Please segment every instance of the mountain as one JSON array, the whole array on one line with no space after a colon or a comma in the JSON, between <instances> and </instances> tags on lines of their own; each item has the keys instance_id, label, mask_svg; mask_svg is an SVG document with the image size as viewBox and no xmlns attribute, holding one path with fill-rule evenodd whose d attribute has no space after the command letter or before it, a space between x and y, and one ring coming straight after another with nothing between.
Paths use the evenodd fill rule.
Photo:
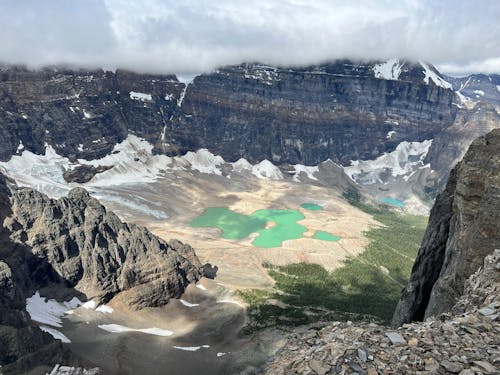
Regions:
<instances>
[{"instance_id":1,"label":"mountain","mask_svg":"<svg viewBox=\"0 0 500 375\"><path fill-rule=\"evenodd\" d=\"M393 318L393 324L397 325L438 315L451 309L463 292L465 280L482 265L484 257L500 247L500 233L497 228L500 220L500 130L495 130L473 142L462 161L452 171L445 190L438 195L430 216L428 227L412 271L409 284L404 291Z\"/></svg>"},{"instance_id":2,"label":"mountain","mask_svg":"<svg viewBox=\"0 0 500 375\"><path fill-rule=\"evenodd\" d=\"M458 84L438 72L431 64L392 59L386 61L358 62L343 60L317 66L301 67L273 67L255 63L223 67L211 73L198 75L190 82L182 82L172 75L138 74L126 71L87 71L56 67L34 70L13 66L3 66L0 72L0 156L8 175L14 178L13 167L4 163L16 155L34 153L25 160L24 177L36 155L65 158L63 176L67 182L92 183L95 175L122 166L117 154L133 141L139 148L134 153L139 165L146 155L187 156L191 152L207 150L213 160L223 159L226 163L273 164L285 174L296 166L315 167L328 160L338 164L366 195L378 201L389 195L405 203L411 212L421 212L442 188L452 167L461 157L473 139L500 125L498 108L495 102L471 101L453 87ZM156 172L148 169L148 178L162 168L155 167ZM43 181L55 172L46 172Z\"/></svg>"},{"instance_id":3,"label":"mountain","mask_svg":"<svg viewBox=\"0 0 500 375\"><path fill-rule=\"evenodd\" d=\"M500 128L474 141L463 159L453 170L445 190L437 198L432 210L428 226L408 284L395 311L392 328L364 322L346 322L320 323L295 329L283 338L281 349L267 363L263 372L268 375L295 374L325 374L334 373L383 374L387 373L406 374L424 373L447 374L497 374L500 364L497 344L500 327L500 235L498 228L500 217Z\"/></svg>"},{"instance_id":4,"label":"mountain","mask_svg":"<svg viewBox=\"0 0 500 375\"><path fill-rule=\"evenodd\" d=\"M52 365L59 363L86 364L77 358L59 341L50 336L61 337L56 329L45 327L43 332L30 318L27 311L27 299L42 294L44 298L55 298L66 301L91 301L98 305L106 302L120 294L131 310L164 305L172 298L180 297L189 283L195 282L204 275L213 277L212 267L201 265L191 246L173 240L168 243L158 238L142 227L124 223L81 188L74 189L66 197L56 200L29 188L18 188L10 184L0 174L0 210L2 217L0 260L0 361L4 374L25 371L39 365Z\"/></svg>"},{"instance_id":5,"label":"mountain","mask_svg":"<svg viewBox=\"0 0 500 375\"><path fill-rule=\"evenodd\" d=\"M452 105L454 93L431 65L401 62L397 71L387 80L385 64L339 61L328 65L290 69L247 64L222 68L210 74L202 74L187 84L179 82L175 76L143 75L122 71L74 71L57 68L33 71L17 67L3 69L0 76L2 139L0 146L0 159L5 160L22 149L43 154L47 142L58 154L71 158L96 159L110 153L115 144L124 140L128 133L133 133L154 145L156 152L176 155L205 148L229 161L235 161L242 157L252 162L266 159L279 163L314 165L329 158L345 165L351 160L372 159L393 148L402 141L421 141L432 138L454 120L458 108Z\"/></svg>"},{"instance_id":6,"label":"mountain","mask_svg":"<svg viewBox=\"0 0 500 375\"><path fill-rule=\"evenodd\" d=\"M452 77L446 76L445 79L452 84L454 90L459 93L464 101L472 106L474 102L483 101L489 102L500 106L500 75L496 74L473 74L465 77Z\"/></svg>"}]
</instances>

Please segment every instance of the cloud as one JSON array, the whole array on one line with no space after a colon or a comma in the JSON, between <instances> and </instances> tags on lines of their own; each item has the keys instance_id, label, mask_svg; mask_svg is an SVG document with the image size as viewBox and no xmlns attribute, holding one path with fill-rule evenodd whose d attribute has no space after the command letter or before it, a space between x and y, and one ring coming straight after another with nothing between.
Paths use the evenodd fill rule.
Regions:
<instances>
[{"instance_id":1,"label":"cloud","mask_svg":"<svg viewBox=\"0 0 500 375\"><path fill-rule=\"evenodd\" d=\"M0 35L0 61L37 65L65 63L87 66L123 67L141 71L164 72L195 72L208 71L219 66L247 61L257 61L280 65L314 64L338 58L375 59L397 56L430 61L449 73L486 71L500 73L500 1L484 0L479 4L466 0L361 0L357 1L337 0L185 0L181 1L157 0L23 0L0 0L0 19L3 31Z\"/></svg>"}]
</instances>

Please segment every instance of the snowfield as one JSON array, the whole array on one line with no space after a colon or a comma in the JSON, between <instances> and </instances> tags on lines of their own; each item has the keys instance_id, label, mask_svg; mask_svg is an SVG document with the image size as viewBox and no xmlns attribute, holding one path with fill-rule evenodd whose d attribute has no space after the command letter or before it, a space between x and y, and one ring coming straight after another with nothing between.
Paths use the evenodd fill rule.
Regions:
<instances>
[{"instance_id":1,"label":"snowfield","mask_svg":"<svg viewBox=\"0 0 500 375\"><path fill-rule=\"evenodd\" d=\"M373 67L374 74L376 78L388 80L398 80L401 73L401 70L404 64L397 59L390 59L383 63L378 64Z\"/></svg>"},{"instance_id":2,"label":"snowfield","mask_svg":"<svg viewBox=\"0 0 500 375\"><path fill-rule=\"evenodd\" d=\"M366 184L383 183L380 175L389 171L392 177L407 176L411 174L417 169L424 166L423 162L432 143L432 139L421 142L409 142L405 141L400 143L394 151L385 154L373 160L357 161L351 161L351 166L343 168L345 172L352 180L357 182L361 181Z\"/></svg>"}]
</instances>

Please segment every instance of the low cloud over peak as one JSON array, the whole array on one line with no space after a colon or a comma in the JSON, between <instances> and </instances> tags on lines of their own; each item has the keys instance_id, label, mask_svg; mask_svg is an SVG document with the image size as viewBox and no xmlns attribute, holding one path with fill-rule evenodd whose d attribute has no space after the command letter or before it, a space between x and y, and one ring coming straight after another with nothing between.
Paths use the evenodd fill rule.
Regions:
<instances>
[{"instance_id":1,"label":"low cloud over peak","mask_svg":"<svg viewBox=\"0 0 500 375\"><path fill-rule=\"evenodd\" d=\"M199 72L212 70L218 66L249 61L257 61L279 65L313 64L340 58L381 59L395 56L430 61L446 72L455 74L475 72L500 73L500 1L484 0L479 3L463 0L377 0L348 1L344 0L256 0L251 2L236 0L185 0L181 1L139 0L25 0L21 2L13 0L0 0L0 21L3 27L0 36L0 60L9 63L22 63L34 66L63 63L92 67L119 67L152 72Z\"/></svg>"}]
</instances>

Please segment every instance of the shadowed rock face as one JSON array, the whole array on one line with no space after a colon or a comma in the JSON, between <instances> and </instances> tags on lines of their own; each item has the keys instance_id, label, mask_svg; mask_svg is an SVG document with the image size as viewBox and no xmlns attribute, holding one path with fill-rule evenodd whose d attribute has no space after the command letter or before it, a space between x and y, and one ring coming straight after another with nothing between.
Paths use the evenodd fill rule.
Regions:
<instances>
[{"instance_id":1,"label":"shadowed rock face","mask_svg":"<svg viewBox=\"0 0 500 375\"><path fill-rule=\"evenodd\" d=\"M500 217L500 130L496 129L473 142L463 159L452 172L446 188L437 198L431 213L429 224L413 269L409 284L404 291L393 318L393 325L398 325L415 320L421 320L450 310L463 292L465 280L481 266L486 255L491 253L495 248L500 248L500 233L499 229Z\"/></svg>"},{"instance_id":2,"label":"shadowed rock face","mask_svg":"<svg viewBox=\"0 0 500 375\"><path fill-rule=\"evenodd\" d=\"M37 326L33 324L25 308L26 304L25 298L42 285L52 282L57 278L50 266L33 255L28 247L14 242L10 237L10 231L0 225L0 365L2 374L17 374L22 373L40 364L53 364L60 362L83 363L72 355L69 349L62 346L61 342L53 339L51 335L40 330ZM0 174L0 223L11 214L10 195L4 176Z\"/></svg>"}]
</instances>

